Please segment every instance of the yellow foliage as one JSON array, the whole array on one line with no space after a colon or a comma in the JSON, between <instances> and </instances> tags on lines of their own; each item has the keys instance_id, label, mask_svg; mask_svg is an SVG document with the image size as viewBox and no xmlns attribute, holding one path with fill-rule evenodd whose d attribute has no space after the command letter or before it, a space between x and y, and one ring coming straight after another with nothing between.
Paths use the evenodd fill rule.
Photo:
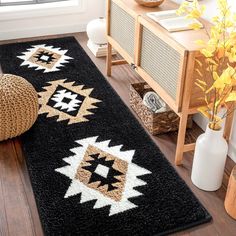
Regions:
<instances>
[{"instance_id":1,"label":"yellow foliage","mask_svg":"<svg viewBox=\"0 0 236 236\"><path fill-rule=\"evenodd\" d=\"M205 44L206 43L202 40L196 40L195 43L201 46L204 46Z\"/></svg>"},{"instance_id":2,"label":"yellow foliage","mask_svg":"<svg viewBox=\"0 0 236 236\"><path fill-rule=\"evenodd\" d=\"M206 106L201 107L198 109L203 115L209 119L209 127L216 130L221 128L221 122L224 117L219 117L217 114L223 106L229 109L228 102L236 102L236 93L235 89L236 85L236 13L232 13L227 1L228 0L217 0L218 10L219 8L219 14L213 17L212 20L214 24L211 28L209 33L207 32L209 36L209 40L206 42L200 39L195 42L197 44L202 47L201 52L206 59L206 65L199 60L196 59L196 64L204 70L195 69L200 77L204 78L203 80L197 79L195 83L204 93L204 97L200 97L201 100L205 100ZM205 6L199 5L198 1L196 0L190 2L184 1L176 12L179 14L184 15L188 18L197 19L201 17L205 10ZM206 83L204 77L207 75L212 77L212 83ZM197 31L201 27L197 23L190 26ZM206 74L201 72L205 70ZM230 113L230 110L225 113Z\"/></svg>"},{"instance_id":3,"label":"yellow foliage","mask_svg":"<svg viewBox=\"0 0 236 236\"><path fill-rule=\"evenodd\" d=\"M193 0L191 3L187 1L185 1L181 4L179 8L176 12L177 15L181 15L186 14L186 18L193 19L199 18L204 13L205 9L206 9L204 5L202 6L200 6L197 0Z\"/></svg>"},{"instance_id":4,"label":"yellow foliage","mask_svg":"<svg viewBox=\"0 0 236 236\"><path fill-rule=\"evenodd\" d=\"M200 84L196 82L195 83L204 93L205 91L207 89Z\"/></svg>"},{"instance_id":5,"label":"yellow foliage","mask_svg":"<svg viewBox=\"0 0 236 236\"><path fill-rule=\"evenodd\" d=\"M207 106L203 106L203 107L198 108L198 111L202 113L200 114L203 114L206 118L210 119L211 118L211 114L209 112L209 108Z\"/></svg>"},{"instance_id":6,"label":"yellow foliage","mask_svg":"<svg viewBox=\"0 0 236 236\"><path fill-rule=\"evenodd\" d=\"M189 25L190 28L194 30L198 30L202 28L202 24L195 22L197 23L193 23Z\"/></svg>"},{"instance_id":7,"label":"yellow foliage","mask_svg":"<svg viewBox=\"0 0 236 236\"><path fill-rule=\"evenodd\" d=\"M236 91L232 91L234 92L231 92L228 96L225 101L228 102L232 102L236 101Z\"/></svg>"},{"instance_id":8,"label":"yellow foliage","mask_svg":"<svg viewBox=\"0 0 236 236\"><path fill-rule=\"evenodd\" d=\"M196 72L202 77L203 76L202 72L198 69L195 69Z\"/></svg>"},{"instance_id":9,"label":"yellow foliage","mask_svg":"<svg viewBox=\"0 0 236 236\"><path fill-rule=\"evenodd\" d=\"M202 80L197 79L197 82L203 86L207 86L206 82Z\"/></svg>"},{"instance_id":10,"label":"yellow foliage","mask_svg":"<svg viewBox=\"0 0 236 236\"><path fill-rule=\"evenodd\" d=\"M217 80L221 80L224 84L225 85L230 85L231 83L231 78L230 69L228 68L225 70L224 70L220 77L221 78Z\"/></svg>"},{"instance_id":11,"label":"yellow foliage","mask_svg":"<svg viewBox=\"0 0 236 236\"><path fill-rule=\"evenodd\" d=\"M230 63L234 63L236 60L236 46L234 46L234 48L233 46L231 50L228 54L228 58Z\"/></svg>"},{"instance_id":12,"label":"yellow foliage","mask_svg":"<svg viewBox=\"0 0 236 236\"><path fill-rule=\"evenodd\" d=\"M200 60L196 59L195 58L195 62L201 67L202 67L202 62Z\"/></svg>"},{"instance_id":13,"label":"yellow foliage","mask_svg":"<svg viewBox=\"0 0 236 236\"><path fill-rule=\"evenodd\" d=\"M186 17L191 19L192 17L192 19L197 18L199 18L201 16L201 12L197 9L195 9L191 11Z\"/></svg>"},{"instance_id":14,"label":"yellow foliage","mask_svg":"<svg viewBox=\"0 0 236 236\"><path fill-rule=\"evenodd\" d=\"M212 57L213 55L214 54L210 51L204 48L204 49L201 50L201 52L204 56L208 58L208 57Z\"/></svg>"},{"instance_id":15,"label":"yellow foliage","mask_svg":"<svg viewBox=\"0 0 236 236\"><path fill-rule=\"evenodd\" d=\"M218 59L220 59L224 57L225 53L225 48L221 47L219 47L217 51L217 55L216 55Z\"/></svg>"},{"instance_id":16,"label":"yellow foliage","mask_svg":"<svg viewBox=\"0 0 236 236\"><path fill-rule=\"evenodd\" d=\"M215 81L220 78L219 77L219 76L217 72L215 70L213 73L213 78Z\"/></svg>"},{"instance_id":17,"label":"yellow foliage","mask_svg":"<svg viewBox=\"0 0 236 236\"><path fill-rule=\"evenodd\" d=\"M218 16L214 16L212 19L212 20L214 23L218 23L219 21L219 17Z\"/></svg>"},{"instance_id":18,"label":"yellow foliage","mask_svg":"<svg viewBox=\"0 0 236 236\"><path fill-rule=\"evenodd\" d=\"M209 64L214 65L218 65L216 61L215 60L211 58L207 58L206 60Z\"/></svg>"}]
</instances>

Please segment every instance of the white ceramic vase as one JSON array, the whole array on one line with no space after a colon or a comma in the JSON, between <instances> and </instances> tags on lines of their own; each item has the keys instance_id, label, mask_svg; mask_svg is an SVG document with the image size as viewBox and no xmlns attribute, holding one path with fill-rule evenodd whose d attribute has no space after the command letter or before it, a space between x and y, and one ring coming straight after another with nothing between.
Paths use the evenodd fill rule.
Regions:
<instances>
[{"instance_id":1,"label":"white ceramic vase","mask_svg":"<svg viewBox=\"0 0 236 236\"><path fill-rule=\"evenodd\" d=\"M95 44L102 45L107 43L106 32L106 20L102 17L99 18L94 20L93 20L88 23L86 31L87 31L88 38Z\"/></svg>"},{"instance_id":2,"label":"white ceramic vase","mask_svg":"<svg viewBox=\"0 0 236 236\"><path fill-rule=\"evenodd\" d=\"M225 165L227 154L228 149L228 145L226 141L223 137L223 129L217 131L211 129L207 126L206 132L198 137L196 144L192 169L192 173L191 178L194 185L203 190L208 191L214 191L220 188L222 183Z\"/></svg>"}]
</instances>

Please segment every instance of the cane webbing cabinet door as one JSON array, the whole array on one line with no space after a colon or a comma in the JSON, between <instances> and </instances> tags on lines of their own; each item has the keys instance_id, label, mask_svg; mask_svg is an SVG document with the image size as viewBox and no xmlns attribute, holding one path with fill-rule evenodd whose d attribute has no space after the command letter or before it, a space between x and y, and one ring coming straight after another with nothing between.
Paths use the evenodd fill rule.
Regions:
<instances>
[{"instance_id":1,"label":"cane webbing cabinet door","mask_svg":"<svg viewBox=\"0 0 236 236\"><path fill-rule=\"evenodd\" d=\"M114 41L114 46L119 52L129 63L133 63L134 61L135 49L135 20L136 22L135 16L131 14L124 9L125 7L121 4L119 4L119 1L113 0L109 2L110 17L109 26L109 35L111 40Z\"/></svg>"},{"instance_id":2,"label":"cane webbing cabinet door","mask_svg":"<svg viewBox=\"0 0 236 236\"><path fill-rule=\"evenodd\" d=\"M157 93L164 97L168 104L174 111L179 112L181 111L183 80L184 82L187 54L187 52L184 47L182 47L172 40L167 40L165 36L160 32L153 29L145 19L139 17L140 30L140 34L138 58L140 58L136 62L137 70L147 82L152 84L152 88L157 91Z\"/></svg>"},{"instance_id":3,"label":"cane webbing cabinet door","mask_svg":"<svg viewBox=\"0 0 236 236\"><path fill-rule=\"evenodd\" d=\"M140 59L141 57L140 67L154 79L168 94L170 96L175 100L177 95L177 85L179 78L180 71L182 67L181 63L183 59L180 53L172 47L168 45L165 41L161 39L152 32L147 28L143 26L141 52Z\"/></svg>"}]
</instances>

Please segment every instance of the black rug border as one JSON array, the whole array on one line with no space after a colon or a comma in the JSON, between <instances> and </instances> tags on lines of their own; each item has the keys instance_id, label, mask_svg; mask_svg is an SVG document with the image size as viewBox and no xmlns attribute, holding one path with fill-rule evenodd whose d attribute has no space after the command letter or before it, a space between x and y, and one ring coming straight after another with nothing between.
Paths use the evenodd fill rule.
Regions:
<instances>
[{"instance_id":1,"label":"black rug border","mask_svg":"<svg viewBox=\"0 0 236 236\"><path fill-rule=\"evenodd\" d=\"M73 36L71 36L52 38L46 38L48 39L29 40L21 42L12 42L4 44L1 44L0 47L3 46L7 46L19 44L35 43L45 41L46 45L48 40L55 40L55 41L59 39L66 40L66 39L73 40L77 45L80 49L88 58L87 60L97 69L99 74L104 78L109 88L113 91L120 101L124 106L124 108L127 112L131 113L134 118L135 121L138 126L141 126L143 133L149 140L159 151L161 154L169 164L170 168L177 174L181 181L183 185L185 185L194 196L199 204L202 208L205 213L205 219L199 220L193 223L187 224L184 226L178 227L174 229L168 230L161 233L155 234L153 235L159 236L163 236L183 231L203 224L206 223L210 223L213 219L211 215L208 211L203 205L193 192L192 190L175 169L171 163L165 156L160 149L154 142L147 131L143 127L139 120L134 116L131 110L121 98L114 88L113 88L109 82L105 77L97 66L86 52L77 39ZM41 223L43 220L40 214L41 210L37 200L36 201L35 194L34 194L33 194L38 212L39 217L41 222L40 221L43 231L45 236L46 235L47 235L43 224ZM35 188L32 184L32 180L31 178L29 165L27 159L27 158L25 158L28 174L31 184L30 182L33 192L34 193L35 192L34 188ZM20 138L22 145L23 153L25 157L27 157L28 156L25 150L25 148L23 144L21 138L22 135L17 138Z\"/></svg>"}]
</instances>

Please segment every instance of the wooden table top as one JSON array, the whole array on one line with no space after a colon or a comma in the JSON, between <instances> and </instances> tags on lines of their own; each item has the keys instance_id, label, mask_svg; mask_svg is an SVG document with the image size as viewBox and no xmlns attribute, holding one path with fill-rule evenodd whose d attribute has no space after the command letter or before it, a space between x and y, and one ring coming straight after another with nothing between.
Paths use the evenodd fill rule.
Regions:
<instances>
[{"instance_id":1,"label":"wooden table top","mask_svg":"<svg viewBox=\"0 0 236 236\"><path fill-rule=\"evenodd\" d=\"M165 0L163 4L158 7L151 8L142 6L138 4L133 0L115 0L121 3L124 7L124 8L129 10L135 16L141 16L145 19L151 24L156 27L157 31L161 31L160 32L165 34L169 37L174 40L188 51L199 51L200 47L196 45L195 41L200 39L206 41L208 41L208 35L206 32L207 29L208 33L211 25L207 20L201 19L201 21L205 27L205 28L197 31L193 30L189 30L176 32L169 32L166 30L153 20L146 16L146 13L151 12L156 12L161 11L178 9L178 4L173 2L170 0Z\"/></svg>"}]
</instances>

